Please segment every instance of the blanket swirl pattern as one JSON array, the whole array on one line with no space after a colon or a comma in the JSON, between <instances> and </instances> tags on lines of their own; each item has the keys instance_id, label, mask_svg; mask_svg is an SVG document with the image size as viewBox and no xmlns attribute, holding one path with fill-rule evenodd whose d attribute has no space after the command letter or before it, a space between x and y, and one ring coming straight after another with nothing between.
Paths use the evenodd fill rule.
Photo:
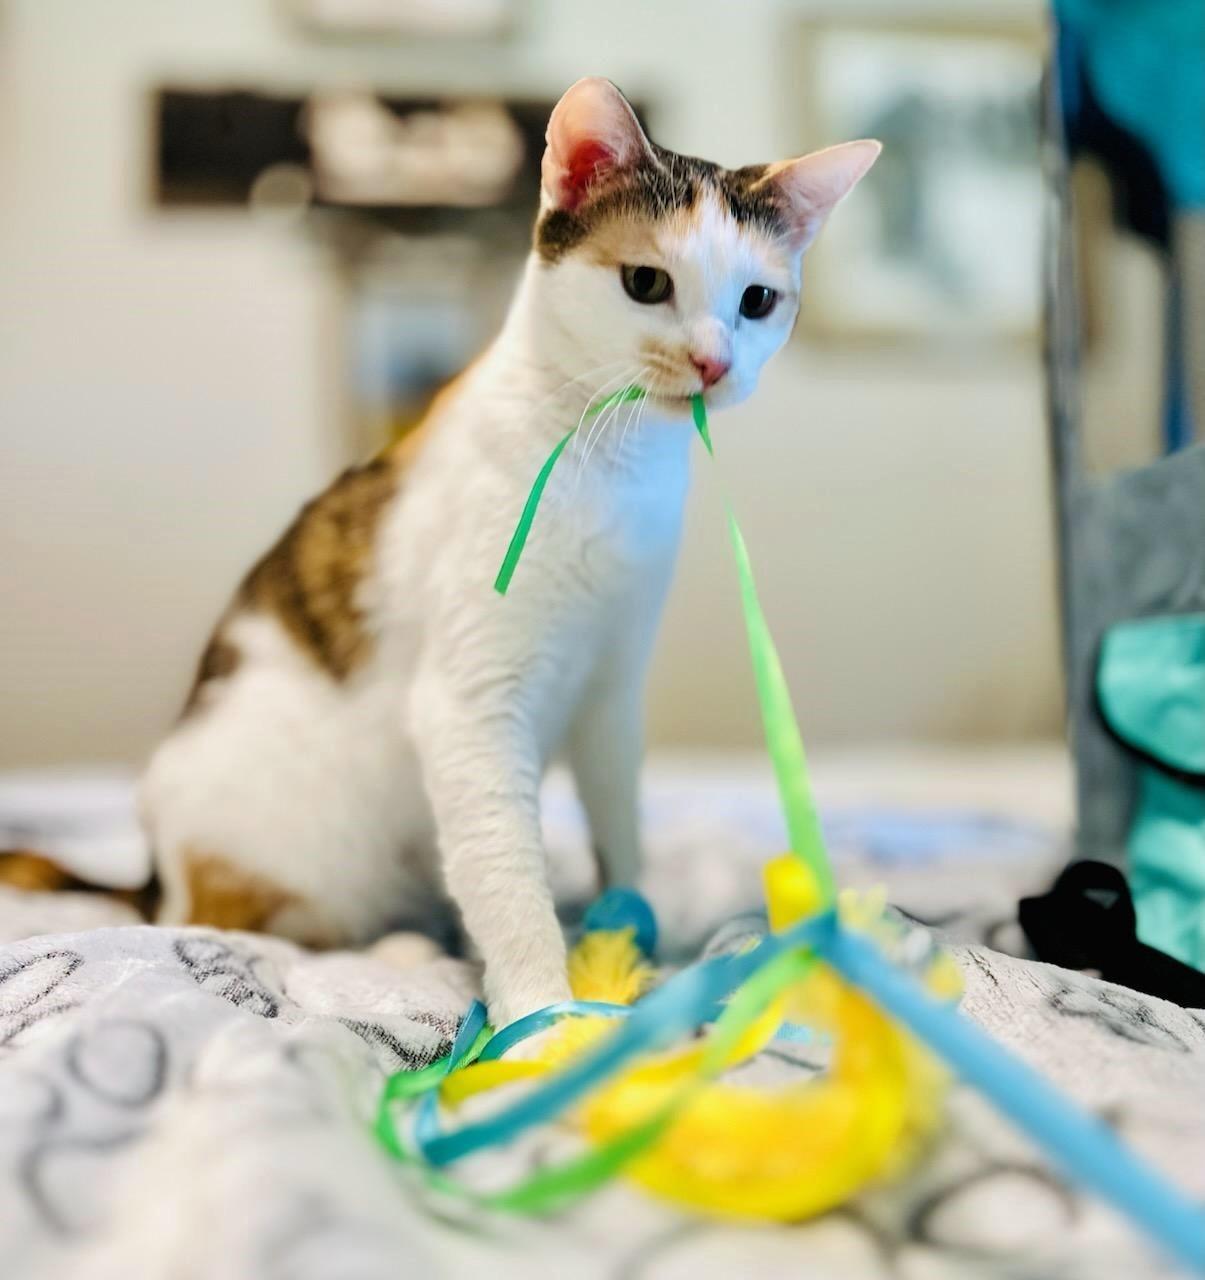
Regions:
<instances>
[{"instance_id":1,"label":"blanket swirl pattern","mask_svg":"<svg viewBox=\"0 0 1205 1280\"><path fill-rule=\"evenodd\" d=\"M683 1280L687 1277L804 1276L821 1280L1090 1280L1140 1280L1179 1273L1111 1210L1067 1187L1042 1156L966 1088L952 1090L948 1129L929 1157L901 1182L875 1189L836 1214L793 1226L747 1226L688 1217L620 1181L556 1217L539 1220L494 1217L441 1198L383 1152L370 1130L379 1090L388 1072L425 1064L445 1052L479 981L474 965L442 956L402 969L373 953L311 953L270 937L103 922L81 930L80 903L41 901L35 925L29 903L0 897L0 1012L0 1253L5 1277L166 1280L394 1280L399 1276L577 1277L583 1280ZM1188 1193L1205 1202L1205 1012L1178 1008L1083 975L1020 959L983 944L1004 945L1008 913L998 892L994 914L968 892L965 910L946 909L937 923L965 977L964 1011L1108 1123ZM576 1149L571 1128L550 1125L506 1150L475 1158L465 1175L487 1184L517 1177ZM806 1046L781 1041L746 1070L764 1083L786 1083L818 1069ZM859 857L882 860L885 836L880 814L873 841L847 817L838 859L857 876ZM677 881L691 839L670 840L661 826L659 862L665 887ZM757 922L740 915L706 929L710 948L725 946ZM1025 846L1012 863L1021 882L1060 854ZM697 877L720 895L729 882L725 871Z\"/></svg>"}]
</instances>

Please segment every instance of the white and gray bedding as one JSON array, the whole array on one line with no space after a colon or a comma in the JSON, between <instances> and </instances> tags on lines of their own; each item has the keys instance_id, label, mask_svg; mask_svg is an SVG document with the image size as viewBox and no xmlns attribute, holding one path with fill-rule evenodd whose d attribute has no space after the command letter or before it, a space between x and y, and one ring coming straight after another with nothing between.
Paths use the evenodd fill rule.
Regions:
<instances>
[{"instance_id":1,"label":"white and gray bedding","mask_svg":"<svg viewBox=\"0 0 1205 1280\"><path fill-rule=\"evenodd\" d=\"M1178 1273L1110 1210L1064 1186L1042 1157L966 1089L953 1091L948 1132L929 1160L907 1177L820 1221L788 1227L742 1226L693 1219L619 1183L562 1215L537 1222L492 1217L436 1197L382 1153L369 1126L384 1075L444 1052L478 981L472 965L443 957L402 973L370 955L306 953L279 939L126 925L116 905L7 895L0 902L0 1120L0 1272L6 1277L266 1278L284 1280L473 1276L646 1280L774 1275L855 1280L994 1277L1140 1280ZM871 759L817 772L843 880L886 880L897 903L945 931L966 978L964 1010L1115 1128L1193 1196L1205 1201L1205 1015L991 949L1011 946L1016 895L1044 884L1062 858L1063 786L1057 762L1044 758L986 762ZM647 813L654 861L648 885L672 947L682 955L757 903L757 866L782 840L764 772L682 765L652 773ZM571 1132L549 1128L470 1171L478 1178L513 1176L574 1149ZM570 897L586 888L581 832L562 783L553 782L548 808L549 841L578 851L562 889ZM0 788L0 822L37 834L42 812L70 810L68 791ZM129 792L116 780L106 822L94 822L113 860L138 857L136 836L121 845ZM789 1080L812 1070L799 1048L778 1046L758 1069L766 1079Z\"/></svg>"}]
</instances>

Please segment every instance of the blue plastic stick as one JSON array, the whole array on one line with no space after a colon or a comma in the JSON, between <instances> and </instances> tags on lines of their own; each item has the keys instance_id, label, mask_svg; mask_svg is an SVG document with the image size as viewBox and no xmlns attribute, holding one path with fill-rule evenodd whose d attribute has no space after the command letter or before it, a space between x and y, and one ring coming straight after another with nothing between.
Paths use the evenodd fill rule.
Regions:
<instances>
[{"instance_id":1,"label":"blue plastic stick","mask_svg":"<svg viewBox=\"0 0 1205 1280\"><path fill-rule=\"evenodd\" d=\"M911 978L888 962L874 946L853 932L837 929L823 942L822 955L849 981L870 995L881 1007L906 1025L964 1079L985 1095L1059 1164L1068 1175L1109 1200L1173 1253L1200 1273L1205 1275L1205 1212L1122 1144L1104 1124L1071 1102L1028 1066L951 1007L929 997Z\"/></svg>"}]
</instances>

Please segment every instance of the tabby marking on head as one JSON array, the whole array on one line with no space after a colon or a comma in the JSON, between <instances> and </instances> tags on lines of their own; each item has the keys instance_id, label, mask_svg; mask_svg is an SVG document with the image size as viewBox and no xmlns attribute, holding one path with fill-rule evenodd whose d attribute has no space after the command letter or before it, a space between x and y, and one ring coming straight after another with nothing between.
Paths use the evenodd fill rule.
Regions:
<instances>
[{"instance_id":1,"label":"tabby marking on head","mask_svg":"<svg viewBox=\"0 0 1205 1280\"><path fill-rule=\"evenodd\" d=\"M535 226L535 246L542 259L551 263L586 242L610 224L619 223L632 227L663 221L695 209L704 195L718 200L739 225L752 227L772 238L788 234L791 224L789 207L772 186L763 185L768 166L755 165L729 171L716 164L693 157L675 155L650 144L650 164L624 176L623 180L607 186L597 196L574 208L552 208L545 211Z\"/></svg>"}]
</instances>

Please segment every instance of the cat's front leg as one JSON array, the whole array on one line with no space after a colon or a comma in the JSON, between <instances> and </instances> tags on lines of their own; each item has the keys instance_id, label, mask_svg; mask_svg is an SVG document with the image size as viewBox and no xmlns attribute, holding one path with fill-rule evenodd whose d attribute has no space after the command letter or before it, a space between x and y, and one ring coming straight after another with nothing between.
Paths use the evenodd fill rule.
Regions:
<instances>
[{"instance_id":1,"label":"cat's front leg","mask_svg":"<svg viewBox=\"0 0 1205 1280\"><path fill-rule=\"evenodd\" d=\"M426 671L416 684L414 702L416 738L426 787L435 820L446 887L461 914L464 926L484 963L484 990L491 1020L498 1028L540 1008L570 998L564 938L555 913L539 819L540 759L533 734L514 710L467 698L436 673Z\"/></svg>"},{"instance_id":2,"label":"cat's front leg","mask_svg":"<svg viewBox=\"0 0 1205 1280\"><path fill-rule=\"evenodd\" d=\"M636 885L642 864L639 812L639 781L643 749L643 724L640 671L626 670L595 681L581 701L571 726L568 741L568 754L580 800L587 816L602 888Z\"/></svg>"},{"instance_id":3,"label":"cat's front leg","mask_svg":"<svg viewBox=\"0 0 1205 1280\"><path fill-rule=\"evenodd\" d=\"M678 532L674 523L672 536L661 539L640 571L633 572L626 592L612 611L620 624L600 650L598 660L571 721L566 746L578 793L588 820L602 887L635 887L643 866L639 810L639 788L644 746L644 693L649 656L672 572Z\"/></svg>"}]
</instances>

